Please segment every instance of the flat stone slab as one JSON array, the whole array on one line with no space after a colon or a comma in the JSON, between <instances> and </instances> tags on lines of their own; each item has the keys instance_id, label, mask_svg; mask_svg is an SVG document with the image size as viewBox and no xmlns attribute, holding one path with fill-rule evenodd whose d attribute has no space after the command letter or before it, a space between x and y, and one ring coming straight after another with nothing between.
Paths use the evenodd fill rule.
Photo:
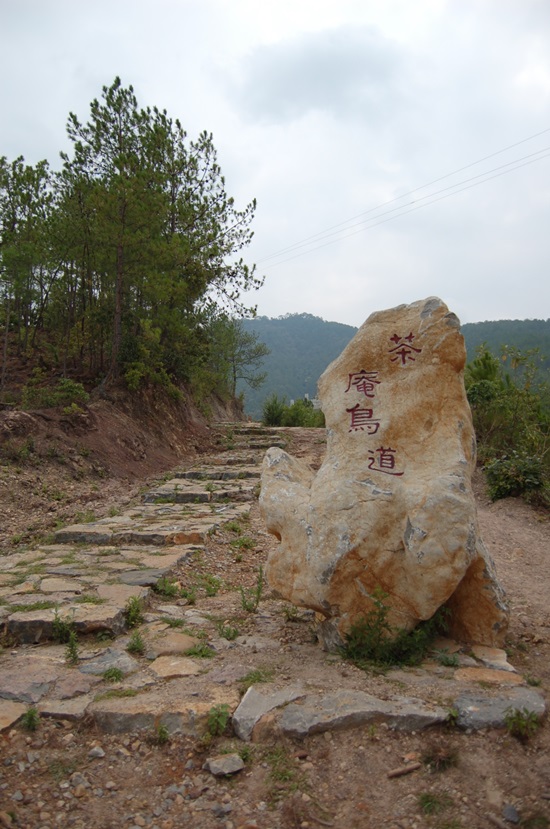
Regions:
<instances>
[{"instance_id":1,"label":"flat stone slab","mask_svg":"<svg viewBox=\"0 0 550 829\"><path fill-rule=\"evenodd\" d=\"M111 603L119 605L125 605L129 599L134 597L141 598L146 598L150 591L145 586L121 584L102 584L97 586L97 596Z\"/></svg>"},{"instance_id":2,"label":"flat stone slab","mask_svg":"<svg viewBox=\"0 0 550 829\"><path fill-rule=\"evenodd\" d=\"M462 667L455 671L454 676L456 680L462 681L470 683L475 682L483 682L498 685L522 685L524 682L523 678L518 674L509 670L497 670L489 668L479 667Z\"/></svg>"},{"instance_id":3,"label":"flat stone slab","mask_svg":"<svg viewBox=\"0 0 550 829\"><path fill-rule=\"evenodd\" d=\"M123 584L138 587L148 587L153 586L165 575L166 571L162 568L151 569L151 568L140 570L129 570L119 573L119 579Z\"/></svg>"},{"instance_id":4,"label":"flat stone slab","mask_svg":"<svg viewBox=\"0 0 550 829\"><path fill-rule=\"evenodd\" d=\"M199 639L174 629L170 629L151 635L145 634L146 654L147 658L152 659L156 659L162 656L175 656L184 654L191 648L200 643Z\"/></svg>"},{"instance_id":5,"label":"flat stone slab","mask_svg":"<svg viewBox=\"0 0 550 829\"><path fill-rule=\"evenodd\" d=\"M40 591L43 593L70 593L79 594L83 592L83 588L82 584L73 579L59 578L51 577L42 579L40 583Z\"/></svg>"},{"instance_id":6,"label":"flat stone slab","mask_svg":"<svg viewBox=\"0 0 550 829\"><path fill-rule=\"evenodd\" d=\"M233 716L232 721L234 732L241 740L250 740L255 725L264 715L277 708L304 696L306 690L301 686L289 686L279 690L259 689L253 685L248 688Z\"/></svg>"},{"instance_id":7,"label":"flat stone slab","mask_svg":"<svg viewBox=\"0 0 550 829\"><path fill-rule=\"evenodd\" d=\"M471 650L473 655L486 667L498 670L515 672L515 668L508 662L507 656L505 650L498 648L494 648L478 645L474 645Z\"/></svg>"},{"instance_id":8,"label":"flat stone slab","mask_svg":"<svg viewBox=\"0 0 550 829\"><path fill-rule=\"evenodd\" d=\"M173 656L160 656L151 663L150 668L159 678L170 679L178 677L193 676L197 675L202 671L202 667L191 659L172 655Z\"/></svg>"},{"instance_id":9,"label":"flat stone slab","mask_svg":"<svg viewBox=\"0 0 550 829\"><path fill-rule=\"evenodd\" d=\"M480 694L465 693L455 701L454 706L457 712L457 725L462 728L477 730L491 727L496 728L504 727L506 723L506 714L515 709L535 714L539 719L544 716L546 709L545 701L541 694L532 688L523 687L513 689L492 697Z\"/></svg>"},{"instance_id":10,"label":"flat stone slab","mask_svg":"<svg viewBox=\"0 0 550 829\"><path fill-rule=\"evenodd\" d=\"M100 677L88 674L86 675L77 670L69 669L64 672L55 684L52 696L61 701L73 699L78 696L86 695L91 689L101 681Z\"/></svg>"},{"instance_id":11,"label":"flat stone slab","mask_svg":"<svg viewBox=\"0 0 550 829\"><path fill-rule=\"evenodd\" d=\"M4 699L0 699L0 732L4 731L12 727L27 711L27 705L22 703Z\"/></svg>"},{"instance_id":12,"label":"flat stone slab","mask_svg":"<svg viewBox=\"0 0 550 829\"><path fill-rule=\"evenodd\" d=\"M261 474L258 466L248 466L243 464L240 468L236 469L235 464L225 467L221 465L214 469L208 468L189 470L174 473L174 478L178 480L184 479L191 480L222 481L240 479L259 479Z\"/></svg>"},{"instance_id":13,"label":"flat stone slab","mask_svg":"<svg viewBox=\"0 0 550 829\"><path fill-rule=\"evenodd\" d=\"M85 715L88 707L92 701L92 697L88 695L81 695L71 699L49 699L39 703L37 707L41 716L70 721L74 721L82 719Z\"/></svg>"},{"instance_id":14,"label":"flat stone slab","mask_svg":"<svg viewBox=\"0 0 550 829\"><path fill-rule=\"evenodd\" d=\"M177 504L194 504L215 502L226 499L241 500L249 500L253 497L255 485L240 480L237 472L231 480L220 481L216 486L212 481L206 482L202 485L195 481L179 478L166 482L143 496L143 503L148 504L155 504L165 502Z\"/></svg>"},{"instance_id":15,"label":"flat stone slab","mask_svg":"<svg viewBox=\"0 0 550 829\"><path fill-rule=\"evenodd\" d=\"M94 701L88 708L88 714L92 715L98 727L108 733L123 733L144 730L151 732L163 724L170 734L176 733L196 737L201 736L207 732L208 713L213 706L226 704L231 712L238 706L239 696L236 690L217 686L207 689L199 695L193 695L187 679L174 679L162 687L162 692L157 689L140 692L136 696L112 698Z\"/></svg>"},{"instance_id":16,"label":"flat stone slab","mask_svg":"<svg viewBox=\"0 0 550 829\"><path fill-rule=\"evenodd\" d=\"M291 703L285 707L278 721L278 726L281 732L290 737L301 738L324 731L357 727L373 722L386 722L391 728L405 731L420 730L430 726L447 722L448 712L437 706L429 706L423 701L398 696L392 700L381 700L361 691L342 690L332 694L319 694L306 696L301 703Z\"/></svg>"},{"instance_id":17,"label":"flat stone slab","mask_svg":"<svg viewBox=\"0 0 550 829\"><path fill-rule=\"evenodd\" d=\"M63 607L59 613L62 619L72 623L77 633L86 634L102 631L107 631L116 636L124 632L125 628L124 608L110 604L99 605L83 604L75 604L69 608ZM10 615L6 624L7 633L14 637L17 642L24 644L34 644L52 639L56 609L29 611L19 611Z\"/></svg>"},{"instance_id":18,"label":"flat stone slab","mask_svg":"<svg viewBox=\"0 0 550 829\"><path fill-rule=\"evenodd\" d=\"M14 659L12 663L3 660L0 673L0 698L25 703L31 705L36 703L46 694L50 691L63 669L61 665L56 665L40 658L33 660L30 656L19 659Z\"/></svg>"},{"instance_id":19,"label":"flat stone slab","mask_svg":"<svg viewBox=\"0 0 550 829\"><path fill-rule=\"evenodd\" d=\"M97 656L90 659L79 665L80 672L99 676L111 668L115 668L119 670L124 674L128 674L136 671L139 667L138 662L126 652L113 648L107 648L104 652Z\"/></svg>"}]
</instances>

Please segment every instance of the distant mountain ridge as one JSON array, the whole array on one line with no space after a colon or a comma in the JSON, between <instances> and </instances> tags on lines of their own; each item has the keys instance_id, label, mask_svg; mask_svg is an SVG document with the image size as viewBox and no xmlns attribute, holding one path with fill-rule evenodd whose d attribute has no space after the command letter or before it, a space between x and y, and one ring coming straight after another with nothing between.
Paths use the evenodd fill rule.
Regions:
<instances>
[{"instance_id":1,"label":"distant mountain ridge","mask_svg":"<svg viewBox=\"0 0 550 829\"><path fill-rule=\"evenodd\" d=\"M302 313L273 318L263 316L243 321L245 331L255 333L260 341L266 344L271 352L264 360L262 369L267 375L265 383L255 391L240 382L236 390L245 394L245 412L256 419L260 419L264 400L272 394L291 400L307 396L314 398L317 392L317 381L325 369L341 352L357 332L355 327L335 322L329 322L308 313ZM496 355L500 354L503 345L519 348L523 352L537 347L546 358L544 366L550 373L550 319L544 320L506 320L469 323L460 326L467 347L468 360L474 359L478 347L484 343Z\"/></svg>"}]
</instances>

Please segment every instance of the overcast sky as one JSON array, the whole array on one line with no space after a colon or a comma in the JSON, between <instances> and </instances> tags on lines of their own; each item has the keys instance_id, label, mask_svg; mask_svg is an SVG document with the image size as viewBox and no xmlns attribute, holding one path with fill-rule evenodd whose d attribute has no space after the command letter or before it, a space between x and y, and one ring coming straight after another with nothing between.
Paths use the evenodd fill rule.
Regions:
<instances>
[{"instance_id":1,"label":"overcast sky","mask_svg":"<svg viewBox=\"0 0 550 829\"><path fill-rule=\"evenodd\" d=\"M212 133L229 192L241 207L256 197L255 239L244 257L266 276L263 288L246 299L266 316L305 312L359 326L371 312L437 294L465 322L550 317L550 0L203 0L0 0L0 154L12 159L22 154L30 164L46 157L56 167L60 150L68 148L64 127L70 110L87 121L90 102L119 75L124 85L133 84L140 106L157 106L182 122L191 139L204 129Z\"/></svg>"}]
</instances>

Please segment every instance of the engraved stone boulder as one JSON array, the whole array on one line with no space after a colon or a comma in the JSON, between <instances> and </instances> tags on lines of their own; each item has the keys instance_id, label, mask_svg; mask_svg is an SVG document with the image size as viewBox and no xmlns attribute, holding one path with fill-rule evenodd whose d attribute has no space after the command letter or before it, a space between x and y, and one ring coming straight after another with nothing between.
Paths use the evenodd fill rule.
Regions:
<instances>
[{"instance_id":1,"label":"engraved stone boulder","mask_svg":"<svg viewBox=\"0 0 550 829\"><path fill-rule=\"evenodd\" d=\"M327 453L318 473L277 447L268 450L264 459L260 503L267 527L281 542L268 558L265 574L271 587L292 603L318 612L320 639L329 650L342 645L351 626L373 608L372 597L378 587L388 594L389 623L409 631L444 605L450 609L451 634L462 640L498 647L503 642L509 615L492 561L479 535L471 478L475 467L475 437L463 380L466 353L458 319L438 297L372 314L339 357L326 369L319 382L319 395L327 426Z\"/></svg>"}]
</instances>

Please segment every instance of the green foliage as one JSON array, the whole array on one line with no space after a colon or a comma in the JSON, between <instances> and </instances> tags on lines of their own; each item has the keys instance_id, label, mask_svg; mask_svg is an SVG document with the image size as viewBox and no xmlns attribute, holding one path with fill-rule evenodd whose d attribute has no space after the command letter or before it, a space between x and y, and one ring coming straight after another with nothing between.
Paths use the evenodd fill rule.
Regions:
<instances>
[{"instance_id":1,"label":"green foliage","mask_svg":"<svg viewBox=\"0 0 550 829\"><path fill-rule=\"evenodd\" d=\"M200 584L205 591L208 597L212 597L216 596L222 585L221 580L217 577L210 574L205 574L200 577Z\"/></svg>"},{"instance_id":2,"label":"green foliage","mask_svg":"<svg viewBox=\"0 0 550 829\"><path fill-rule=\"evenodd\" d=\"M160 746L165 745L169 740L169 733L166 725L161 723L156 727L155 732L155 742Z\"/></svg>"},{"instance_id":3,"label":"green foliage","mask_svg":"<svg viewBox=\"0 0 550 829\"><path fill-rule=\"evenodd\" d=\"M535 712L529 710L524 707L520 709L514 708L508 709L505 715L505 724L509 734L517 739L521 742L526 742L538 731L540 724L539 719Z\"/></svg>"},{"instance_id":4,"label":"green foliage","mask_svg":"<svg viewBox=\"0 0 550 829\"><path fill-rule=\"evenodd\" d=\"M57 642L61 644L65 644L69 643L72 634L74 634L74 630L73 621L68 618L64 619L60 617L58 609L56 608L52 625L52 638Z\"/></svg>"},{"instance_id":5,"label":"green foliage","mask_svg":"<svg viewBox=\"0 0 550 829\"><path fill-rule=\"evenodd\" d=\"M438 814L448 808L452 805L452 800L447 793L439 794L430 792L421 792L418 796L418 804L422 812L426 815L431 815Z\"/></svg>"},{"instance_id":6,"label":"green foliage","mask_svg":"<svg viewBox=\"0 0 550 829\"><path fill-rule=\"evenodd\" d=\"M139 631L135 630L132 634L126 649L130 653L138 655L143 655L145 651L145 644L143 639Z\"/></svg>"},{"instance_id":7,"label":"green foliage","mask_svg":"<svg viewBox=\"0 0 550 829\"><path fill-rule=\"evenodd\" d=\"M11 338L18 354L39 350L47 367L65 375L67 367L108 382L122 378L132 391L146 384L163 386L174 399L181 397L178 383L192 384L199 395L202 390L233 394L236 377L243 377L266 348L228 316L252 313L239 302L242 294L263 284L241 256L251 240L255 201L239 209L226 191L211 134L204 132L191 141L180 123L157 108L140 108L132 86L124 87L118 77L90 105L87 122L70 112L67 127L70 150L62 153L62 170L52 174L46 161L29 167L21 157L12 163L0 158L0 326L4 346ZM24 406L65 405L72 413L85 396L75 385L51 390L44 383L27 386ZM4 386L8 371L4 362L0 375L0 392Z\"/></svg>"},{"instance_id":8,"label":"green foliage","mask_svg":"<svg viewBox=\"0 0 550 829\"><path fill-rule=\"evenodd\" d=\"M197 595L197 589L194 585L187 588L182 587L180 591L181 597L187 600L188 604L193 605L196 603Z\"/></svg>"},{"instance_id":9,"label":"green foliage","mask_svg":"<svg viewBox=\"0 0 550 829\"><path fill-rule=\"evenodd\" d=\"M208 712L207 725L208 732L212 737L221 736L226 730L230 720L230 710L228 704L220 704L212 707Z\"/></svg>"},{"instance_id":10,"label":"green foliage","mask_svg":"<svg viewBox=\"0 0 550 829\"><path fill-rule=\"evenodd\" d=\"M285 408L283 415L282 425L292 427L324 428L325 424L324 416L322 411L314 408L313 404L310 400L301 398L297 400L289 406Z\"/></svg>"},{"instance_id":11,"label":"green foliage","mask_svg":"<svg viewBox=\"0 0 550 829\"><path fill-rule=\"evenodd\" d=\"M215 651L206 644L204 643L199 643L186 650L185 653L188 656L202 658L211 658L215 656Z\"/></svg>"},{"instance_id":12,"label":"green foliage","mask_svg":"<svg viewBox=\"0 0 550 829\"><path fill-rule=\"evenodd\" d=\"M436 659L439 664L446 667L459 667L459 659L457 653L450 653L445 649L443 650L436 650L434 653Z\"/></svg>"},{"instance_id":13,"label":"green foliage","mask_svg":"<svg viewBox=\"0 0 550 829\"><path fill-rule=\"evenodd\" d=\"M478 443L478 454L487 474L489 493L493 500L509 496L520 496L537 503L550 505L550 409L547 386L536 381L537 369L540 358L536 351L520 352L515 348L504 347L500 361L483 346L474 360L466 366L465 381Z\"/></svg>"},{"instance_id":14,"label":"green foliage","mask_svg":"<svg viewBox=\"0 0 550 829\"><path fill-rule=\"evenodd\" d=\"M263 596L264 582L263 568L260 565L258 572L256 583L253 588L248 588L240 587L241 599L241 605L244 610L249 613L255 613Z\"/></svg>"},{"instance_id":15,"label":"green foliage","mask_svg":"<svg viewBox=\"0 0 550 829\"><path fill-rule=\"evenodd\" d=\"M175 580L165 576L162 576L153 586L154 592L165 598L172 598L180 594L180 587Z\"/></svg>"},{"instance_id":16,"label":"green foliage","mask_svg":"<svg viewBox=\"0 0 550 829\"><path fill-rule=\"evenodd\" d=\"M512 451L507 455L493 459L485 464L484 468L487 479L489 496L494 500L512 496L522 496L529 500L544 490L546 482L546 475L542 458L520 452Z\"/></svg>"},{"instance_id":17,"label":"green foliage","mask_svg":"<svg viewBox=\"0 0 550 829\"><path fill-rule=\"evenodd\" d=\"M263 425L273 427L281 426L286 407L286 399L279 399L275 393L274 393L264 400L262 415L262 421Z\"/></svg>"},{"instance_id":18,"label":"green foliage","mask_svg":"<svg viewBox=\"0 0 550 829\"><path fill-rule=\"evenodd\" d=\"M114 667L110 667L104 671L102 676L105 681L112 682L118 682L122 680L124 676L123 672L118 668Z\"/></svg>"},{"instance_id":19,"label":"green foliage","mask_svg":"<svg viewBox=\"0 0 550 829\"><path fill-rule=\"evenodd\" d=\"M21 721L24 728L29 731L36 731L38 727L40 720L40 715L38 711L35 707L30 707L23 716Z\"/></svg>"},{"instance_id":20,"label":"green foliage","mask_svg":"<svg viewBox=\"0 0 550 829\"><path fill-rule=\"evenodd\" d=\"M522 829L548 829L550 826L550 820L545 815L538 813L522 818L520 825Z\"/></svg>"},{"instance_id":21,"label":"green foliage","mask_svg":"<svg viewBox=\"0 0 550 829\"><path fill-rule=\"evenodd\" d=\"M78 638L75 630L71 628L69 636L66 647L65 655L65 659L68 664L72 665L76 665L79 661Z\"/></svg>"},{"instance_id":22,"label":"green foliage","mask_svg":"<svg viewBox=\"0 0 550 829\"><path fill-rule=\"evenodd\" d=\"M35 378L22 388L21 407L26 410L35 409L61 407L67 407L69 413L77 413L81 411L79 404L84 404L88 401L89 397L82 384L65 378L59 380L56 387L36 385L40 380L40 373L37 377L35 372Z\"/></svg>"},{"instance_id":23,"label":"green foliage","mask_svg":"<svg viewBox=\"0 0 550 829\"><path fill-rule=\"evenodd\" d=\"M277 395L273 394L264 401L262 417L262 423L267 426L273 426L323 428L325 424L324 416L321 410L315 409L312 402L307 399L298 399L289 406L284 399L279 399Z\"/></svg>"},{"instance_id":24,"label":"green foliage","mask_svg":"<svg viewBox=\"0 0 550 829\"><path fill-rule=\"evenodd\" d=\"M143 602L141 598L137 596L130 596L126 603L124 614L125 614L126 624L128 628L134 628L140 625L144 621L143 612Z\"/></svg>"},{"instance_id":25,"label":"green foliage","mask_svg":"<svg viewBox=\"0 0 550 829\"><path fill-rule=\"evenodd\" d=\"M217 624L217 628L219 635L229 641L234 641L240 634L240 629L231 625L220 622Z\"/></svg>"},{"instance_id":26,"label":"green foliage","mask_svg":"<svg viewBox=\"0 0 550 829\"><path fill-rule=\"evenodd\" d=\"M241 536L235 539L230 542L230 546L239 549L253 549L255 546L255 541L252 537L248 536Z\"/></svg>"},{"instance_id":27,"label":"green foliage","mask_svg":"<svg viewBox=\"0 0 550 829\"><path fill-rule=\"evenodd\" d=\"M251 670L239 680L239 687L243 695L251 685L271 681L274 675L274 669L270 668L259 668Z\"/></svg>"},{"instance_id":28,"label":"green foliage","mask_svg":"<svg viewBox=\"0 0 550 829\"><path fill-rule=\"evenodd\" d=\"M363 668L375 666L386 667L397 664L412 665L418 664L427 654L435 637L446 630L446 618L448 611L443 607L430 619L420 624L411 631L393 628L388 620L390 607L385 602L389 595L378 586L372 596L373 607L366 616L354 623L346 637L346 643L343 649L343 656Z\"/></svg>"},{"instance_id":29,"label":"green foliage","mask_svg":"<svg viewBox=\"0 0 550 829\"><path fill-rule=\"evenodd\" d=\"M274 396L288 400L303 398L307 393L311 399L316 396L318 379L325 369L341 352L356 333L356 328L338 323L327 322L311 314L290 314L274 319L262 316L243 320L244 331L256 334L261 342L265 343L270 352L263 360L263 369L268 377L261 389L251 389L239 381L236 392L245 392L245 412L258 420L262 419L262 411L265 398ZM280 421L269 425L278 426Z\"/></svg>"}]
</instances>

